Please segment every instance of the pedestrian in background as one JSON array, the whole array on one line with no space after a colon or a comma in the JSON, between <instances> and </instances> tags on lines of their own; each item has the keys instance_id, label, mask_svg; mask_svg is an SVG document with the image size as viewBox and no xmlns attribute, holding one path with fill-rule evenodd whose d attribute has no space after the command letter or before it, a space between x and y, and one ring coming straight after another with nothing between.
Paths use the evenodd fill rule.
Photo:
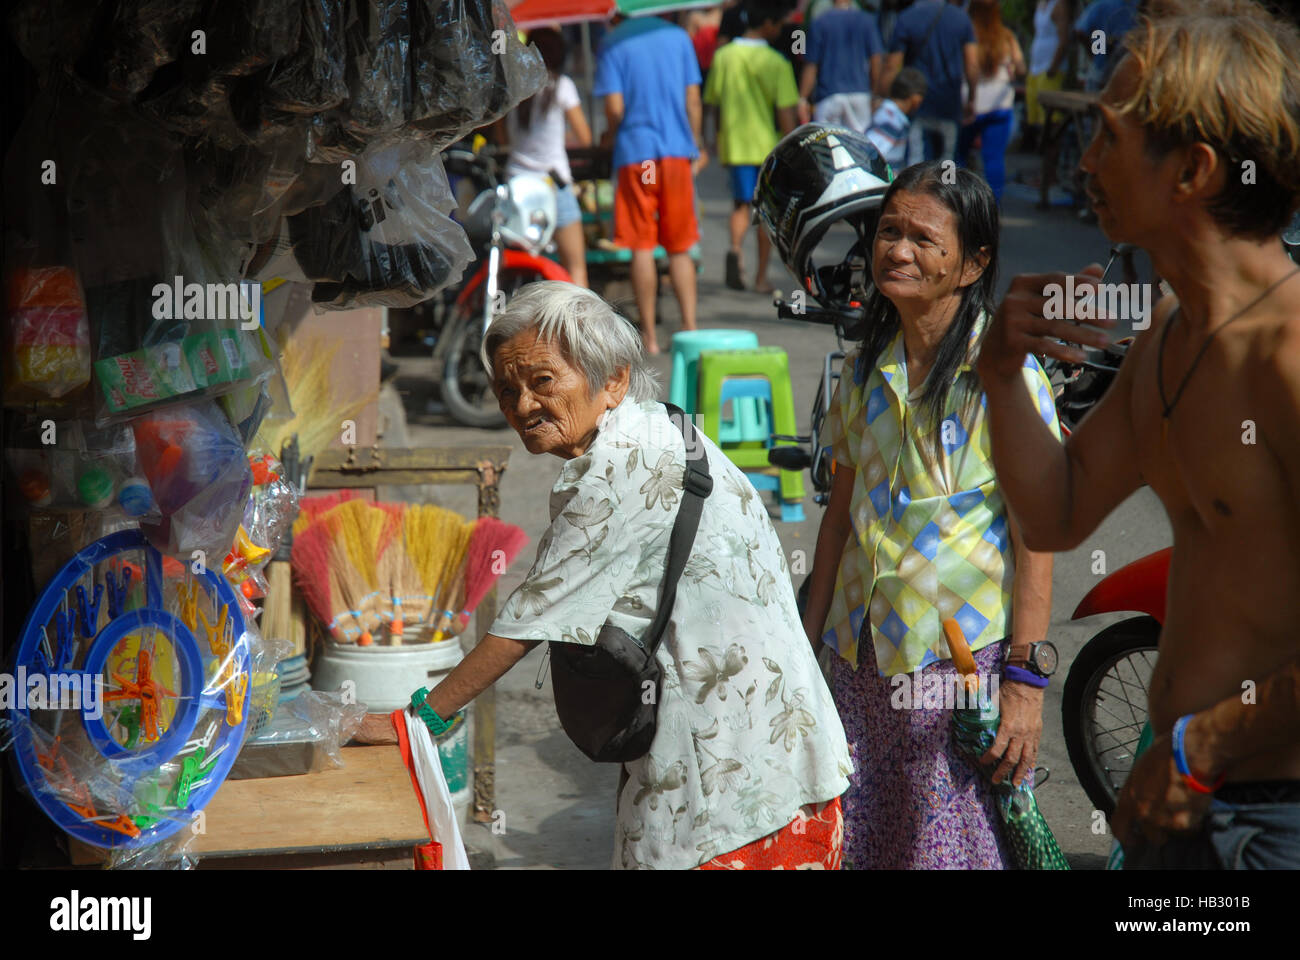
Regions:
<instances>
[{"instance_id":1,"label":"pedestrian in background","mask_svg":"<svg viewBox=\"0 0 1300 960\"><path fill-rule=\"evenodd\" d=\"M1045 90L1054 91L1062 89L1070 50L1070 31L1073 7L1072 0L1038 0L1034 16L1034 35L1030 51L1025 91L1026 111L1026 130L1022 144L1027 151L1037 150L1046 116L1038 100L1039 93Z\"/></svg>"},{"instance_id":2,"label":"pedestrian in background","mask_svg":"<svg viewBox=\"0 0 1300 960\"><path fill-rule=\"evenodd\" d=\"M1138 25L1139 0L1098 0L1083 10L1075 24L1075 33L1079 40L1092 55L1091 65L1085 79L1085 89L1090 92L1100 91L1105 85L1119 58L1120 46L1123 37Z\"/></svg>"},{"instance_id":3,"label":"pedestrian in background","mask_svg":"<svg viewBox=\"0 0 1300 960\"><path fill-rule=\"evenodd\" d=\"M835 0L833 8L820 14L807 27L807 45L800 83L799 121L805 123L812 119L844 126L860 133L871 123L873 93L880 90L884 51L875 17L858 8L854 0Z\"/></svg>"},{"instance_id":4,"label":"pedestrian in background","mask_svg":"<svg viewBox=\"0 0 1300 960\"><path fill-rule=\"evenodd\" d=\"M751 208L758 169L780 138L796 127L798 98L792 67L768 42L780 34L786 9L782 0L749 0L746 5L748 27L742 35L716 51L704 97L706 109L719 111L717 152L721 163L729 169L733 206L730 222L730 249L726 256L725 278L728 288L745 289L741 262L743 243L752 221ZM759 228L757 265L754 290L767 293L772 289L765 278L772 245L765 231Z\"/></svg>"},{"instance_id":5,"label":"pedestrian in background","mask_svg":"<svg viewBox=\"0 0 1300 960\"><path fill-rule=\"evenodd\" d=\"M603 97L608 139L612 139L615 174L615 244L632 250L631 272L634 294L646 349L652 355L660 353L655 328L658 285L654 248L660 244L668 254L670 279L681 310L683 330L695 330L697 301L696 268L689 251L699 238L693 177L707 162L707 152L700 147L701 100L699 67L691 40L683 29L654 16L622 20L607 36L599 55L594 95Z\"/></svg>"},{"instance_id":6,"label":"pedestrian in background","mask_svg":"<svg viewBox=\"0 0 1300 960\"><path fill-rule=\"evenodd\" d=\"M1000 206L1006 179L1005 158L1013 127L1014 80L1026 72L1023 54L1016 35L1002 23L999 0L971 0L969 12L977 39L980 75L975 92L975 116L973 122L963 125L958 146L958 162L966 166L971 149L978 138L984 176Z\"/></svg>"},{"instance_id":7,"label":"pedestrian in background","mask_svg":"<svg viewBox=\"0 0 1300 960\"><path fill-rule=\"evenodd\" d=\"M978 49L970 17L958 7L940 0L919 0L899 15L890 42L884 82L888 84L903 66L915 66L925 74L928 84L926 97L911 124L908 160L913 163L925 159L953 159L955 155L960 125L974 117L974 96L978 81ZM969 83L969 94L963 106L962 77Z\"/></svg>"},{"instance_id":8,"label":"pedestrian in background","mask_svg":"<svg viewBox=\"0 0 1300 960\"><path fill-rule=\"evenodd\" d=\"M509 116L510 158L506 168L507 177L522 172L549 174L557 181L557 216L555 238L561 262L577 285L587 287L586 255L580 208L572 187L573 181L566 148L566 125L578 147L590 147L592 139L576 85L563 71L569 48L558 29L541 28L528 33L528 42L536 45L548 69L548 82L537 94L521 103Z\"/></svg>"},{"instance_id":9,"label":"pedestrian in background","mask_svg":"<svg viewBox=\"0 0 1300 960\"><path fill-rule=\"evenodd\" d=\"M906 67L901 70L891 83L888 96L883 100L873 115L871 124L866 131L866 137L875 146L892 169L897 173L904 167L909 135L910 119L925 98L927 83L925 75L915 68Z\"/></svg>"}]
</instances>

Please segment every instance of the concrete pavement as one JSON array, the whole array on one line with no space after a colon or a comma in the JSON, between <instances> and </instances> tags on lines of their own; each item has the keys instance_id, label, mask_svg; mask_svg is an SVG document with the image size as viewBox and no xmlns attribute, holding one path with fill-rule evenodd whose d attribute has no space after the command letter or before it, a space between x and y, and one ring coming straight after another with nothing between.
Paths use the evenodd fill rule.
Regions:
<instances>
[{"instance_id":1,"label":"concrete pavement","mask_svg":"<svg viewBox=\"0 0 1300 960\"><path fill-rule=\"evenodd\" d=\"M505 833L495 835L481 825L471 825L465 838L483 863L503 868L607 868L611 862L616 767L591 764L565 737L555 716L548 677L541 690L534 688L542 653L535 650L498 684L497 805L504 815ZM1095 618L1080 624L1068 621L1072 609L1099 577L1092 573L1094 550L1104 550L1107 571L1169 544L1171 535L1163 510L1150 490L1142 490L1119 508L1083 546L1055 558L1052 637L1061 653L1060 679L1048 689L1040 764L1050 769L1050 779L1038 792L1039 805L1075 868L1099 868L1109 850L1110 838L1092 833L1093 809L1071 771L1061 730L1061 682L1077 650L1102 627L1124 617ZM731 205L724 171L714 165L702 172L699 181L702 245L706 255L700 280L699 324L703 327L740 327L756 331L762 344L781 346L789 353L800 431L805 431L824 355L836 346L835 334L825 327L776 320L769 296L728 290L723 284L723 255L728 246L726 224ZM520 582L549 519L548 495L559 468L558 460L530 457L512 431L468 430L426 410L434 368L428 357L402 356L396 384L406 416L391 416L385 442L412 446L503 441L515 451L502 483L501 517L526 529L533 542L502 580L503 597ZM1096 227L1082 225L1068 210L1037 211L1030 192L1008 191L1003 218L1000 289L1017 273L1080 268L1091 261L1106 262L1107 243ZM790 556L802 549L810 562L822 510L807 499L804 523L775 525ZM475 510L472 492L430 488L427 498L468 514ZM666 304L660 342L666 350L677 324L676 304ZM775 257L768 277L775 286L790 291L791 279ZM654 361L667 387L670 360L666 352ZM751 232L745 257L752 283L755 249ZM1013 170L1025 165L1026 158L1011 157Z\"/></svg>"}]
</instances>

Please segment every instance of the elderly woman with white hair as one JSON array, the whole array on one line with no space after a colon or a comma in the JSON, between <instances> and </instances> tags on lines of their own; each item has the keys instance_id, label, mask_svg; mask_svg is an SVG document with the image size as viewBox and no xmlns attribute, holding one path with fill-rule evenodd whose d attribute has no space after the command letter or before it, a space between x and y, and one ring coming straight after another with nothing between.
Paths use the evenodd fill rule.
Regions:
<instances>
[{"instance_id":1,"label":"elderly woman with white hair","mask_svg":"<svg viewBox=\"0 0 1300 960\"><path fill-rule=\"evenodd\" d=\"M703 434L696 434L713 480L656 654L662 678L649 752L620 766L613 867L617 868L839 868L842 831L839 797L847 789L850 755L834 703L802 629L786 561L773 526L747 479ZM635 328L595 294L569 284L539 281L518 291L486 332L482 354L502 411L531 454L551 454L565 461L551 495L551 526L542 538L534 565L474 651L417 706L434 732L543 640L550 643L555 671L574 645L594 646L605 625L615 625L640 646L659 608L674 522L683 501L688 451L683 431L655 399L658 385Z\"/></svg>"}]
</instances>

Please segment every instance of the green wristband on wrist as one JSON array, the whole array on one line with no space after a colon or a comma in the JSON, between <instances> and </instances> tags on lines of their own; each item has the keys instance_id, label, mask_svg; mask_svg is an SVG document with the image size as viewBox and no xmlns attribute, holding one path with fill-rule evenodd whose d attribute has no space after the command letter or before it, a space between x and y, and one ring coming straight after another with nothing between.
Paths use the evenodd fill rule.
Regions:
<instances>
[{"instance_id":1,"label":"green wristband on wrist","mask_svg":"<svg viewBox=\"0 0 1300 960\"><path fill-rule=\"evenodd\" d=\"M437 737L442 735L454 725L455 717L450 721L446 721L439 717L426 702L430 692L427 687L423 687L412 694L411 706L420 717L433 736Z\"/></svg>"}]
</instances>

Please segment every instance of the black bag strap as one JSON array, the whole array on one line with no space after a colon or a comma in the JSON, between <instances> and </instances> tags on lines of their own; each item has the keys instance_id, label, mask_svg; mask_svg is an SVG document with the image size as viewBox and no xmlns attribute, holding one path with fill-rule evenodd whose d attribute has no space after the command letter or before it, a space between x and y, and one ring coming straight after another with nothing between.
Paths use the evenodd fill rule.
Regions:
<instances>
[{"instance_id":1,"label":"black bag strap","mask_svg":"<svg viewBox=\"0 0 1300 960\"><path fill-rule=\"evenodd\" d=\"M659 609L653 622L643 637L642 645L653 655L662 639L674 606L677 585L692 551L705 499L712 493L713 485L707 455L689 415L671 403L663 403L668 414L682 432L686 451L686 470L684 475L682 499L670 538L667 565Z\"/></svg>"}]
</instances>

